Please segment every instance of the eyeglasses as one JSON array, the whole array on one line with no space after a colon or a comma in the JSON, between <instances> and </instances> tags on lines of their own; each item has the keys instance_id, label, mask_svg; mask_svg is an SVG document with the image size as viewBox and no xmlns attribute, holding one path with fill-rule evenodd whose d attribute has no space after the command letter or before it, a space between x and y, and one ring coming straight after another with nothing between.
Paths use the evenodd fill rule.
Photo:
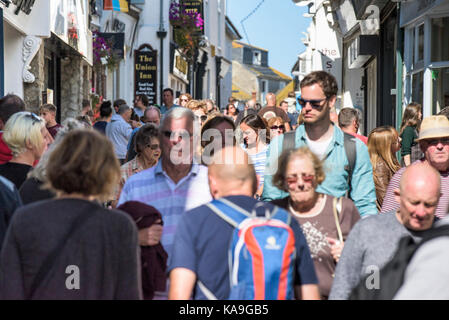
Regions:
<instances>
[{"instance_id":1,"label":"eyeglasses","mask_svg":"<svg viewBox=\"0 0 449 320\"><path fill-rule=\"evenodd\" d=\"M193 134L187 131L176 132L168 130L166 130L162 132L165 137L169 139L171 139L172 135L174 138L175 136L176 135L182 139L186 139L193 136Z\"/></svg>"},{"instance_id":2,"label":"eyeglasses","mask_svg":"<svg viewBox=\"0 0 449 320\"><path fill-rule=\"evenodd\" d=\"M276 126L272 126L269 128L273 130L282 129L280 130L285 130L285 126L283 125L278 126L274 125Z\"/></svg>"},{"instance_id":3,"label":"eyeglasses","mask_svg":"<svg viewBox=\"0 0 449 320\"><path fill-rule=\"evenodd\" d=\"M441 138L437 139L433 139L425 140L426 143L430 146L437 146L440 142L444 145L449 145L449 138Z\"/></svg>"},{"instance_id":4,"label":"eyeglasses","mask_svg":"<svg viewBox=\"0 0 449 320\"><path fill-rule=\"evenodd\" d=\"M305 107L307 103L310 103L311 107L315 109L318 109L322 107L321 102L327 100L327 98L321 99L307 100L300 98L297 99L297 100L299 104L303 107Z\"/></svg>"},{"instance_id":5,"label":"eyeglasses","mask_svg":"<svg viewBox=\"0 0 449 320\"><path fill-rule=\"evenodd\" d=\"M158 144L149 144L145 146L147 147L145 148L150 148L152 150L156 150L160 149L160 145Z\"/></svg>"},{"instance_id":6,"label":"eyeglasses","mask_svg":"<svg viewBox=\"0 0 449 320\"><path fill-rule=\"evenodd\" d=\"M301 173L301 177L303 182L308 184L312 183L315 177L315 175L313 174ZM296 175L292 176L288 176L286 177L286 181L288 185L297 184L298 180L298 176Z\"/></svg>"},{"instance_id":7,"label":"eyeglasses","mask_svg":"<svg viewBox=\"0 0 449 320\"><path fill-rule=\"evenodd\" d=\"M180 101L183 101L188 102L190 100L186 99L180 99Z\"/></svg>"}]
</instances>

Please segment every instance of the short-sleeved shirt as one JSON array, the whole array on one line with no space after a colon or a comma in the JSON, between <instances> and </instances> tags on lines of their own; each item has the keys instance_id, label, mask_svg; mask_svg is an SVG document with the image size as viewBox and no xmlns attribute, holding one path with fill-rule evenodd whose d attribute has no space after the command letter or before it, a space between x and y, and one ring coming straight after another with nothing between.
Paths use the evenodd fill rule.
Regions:
<instances>
[{"instance_id":1,"label":"short-sleeved shirt","mask_svg":"<svg viewBox=\"0 0 449 320\"><path fill-rule=\"evenodd\" d=\"M272 113L272 116L268 118L275 117L281 117L283 120L285 124L285 122L289 123L290 122L290 118L288 116L286 112L279 107L268 106L263 108L259 111L258 115L263 118L266 116L268 116L269 113Z\"/></svg>"},{"instance_id":2,"label":"short-sleeved shirt","mask_svg":"<svg viewBox=\"0 0 449 320\"><path fill-rule=\"evenodd\" d=\"M54 139L55 137L58 132L62 127L60 124L56 124L55 126L49 127L47 129L52 136Z\"/></svg>"},{"instance_id":3,"label":"short-sleeved shirt","mask_svg":"<svg viewBox=\"0 0 449 320\"><path fill-rule=\"evenodd\" d=\"M161 159L155 166L132 175L126 182L122 190L117 207L127 201L139 201L152 206L161 212L164 224L161 243L169 256L171 255L172 246L178 223L181 218L187 211L204 204L212 200L209 188L207 171L207 167L197 164L193 164L189 173L177 183L174 183L163 169Z\"/></svg>"},{"instance_id":4,"label":"short-sleeved shirt","mask_svg":"<svg viewBox=\"0 0 449 320\"><path fill-rule=\"evenodd\" d=\"M248 154L253 164L256 174L259 178L259 186L260 188L263 184L264 180L265 166L268 147L269 146L265 146L261 151L255 154ZM241 147L246 151L247 151L244 145L242 143Z\"/></svg>"},{"instance_id":5,"label":"short-sleeved shirt","mask_svg":"<svg viewBox=\"0 0 449 320\"><path fill-rule=\"evenodd\" d=\"M336 263L331 253L331 247L327 239L329 237L339 240L335 218L333 211L333 196L324 195L325 199L324 204L320 212L312 215L299 215L295 214L289 204L289 197L282 199L273 201L272 203L289 211L300 225L307 241L315 267L319 282L320 295L325 299L329 296L332 285L334 272L335 274ZM339 223L344 241L346 239L351 229L360 218L359 212L352 201L346 198L342 198L341 212L339 214Z\"/></svg>"},{"instance_id":6,"label":"short-sleeved shirt","mask_svg":"<svg viewBox=\"0 0 449 320\"><path fill-rule=\"evenodd\" d=\"M220 300L228 299L230 292L229 270L228 259L228 250L234 228L216 214L208 207L204 205L186 213L179 224L175 240L172 254L169 258L168 267L168 273L175 268L186 268L194 272L199 280ZM317 280L309 250L304 236L297 222L293 218L290 225L295 235L296 256L295 265L295 285L317 284ZM250 212L258 201L246 196L229 196L224 198ZM193 299L207 299L197 286ZM270 204L265 204L271 209L274 207Z\"/></svg>"}]
</instances>

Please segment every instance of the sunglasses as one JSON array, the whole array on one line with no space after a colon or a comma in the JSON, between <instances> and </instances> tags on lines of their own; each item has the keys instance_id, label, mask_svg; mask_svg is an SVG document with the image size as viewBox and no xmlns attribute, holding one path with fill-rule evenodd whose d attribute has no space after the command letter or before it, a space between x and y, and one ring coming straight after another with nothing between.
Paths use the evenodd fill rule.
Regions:
<instances>
[{"instance_id":1,"label":"sunglasses","mask_svg":"<svg viewBox=\"0 0 449 320\"><path fill-rule=\"evenodd\" d=\"M321 102L327 100L327 98L321 99L307 100L300 98L298 98L297 101L302 107L305 107L308 102L310 104L312 108L317 109L321 108L322 107Z\"/></svg>"},{"instance_id":2,"label":"sunglasses","mask_svg":"<svg viewBox=\"0 0 449 320\"><path fill-rule=\"evenodd\" d=\"M40 118L34 113L29 112L29 114L28 112L25 116L32 119L33 123L32 122L33 126L36 122L37 123L41 122L41 118Z\"/></svg>"},{"instance_id":3,"label":"sunglasses","mask_svg":"<svg viewBox=\"0 0 449 320\"><path fill-rule=\"evenodd\" d=\"M280 130L285 130L285 126L283 125L278 126L274 125L276 126L272 126L269 128L273 130L282 129Z\"/></svg>"},{"instance_id":4,"label":"sunglasses","mask_svg":"<svg viewBox=\"0 0 449 320\"><path fill-rule=\"evenodd\" d=\"M306 183L312 183L315 177L315 175L314 174L310 174L302 173L301 176L303 182ZM298 181L298 176L289 176L285 178L288 185L294 184L296 185Z\"/></svg>"},{"instance_id":5,"label":"sunglasses","mask_svg":"<svg viewBox=\"0 0 449 320\"><path fill-rule=\"evenodd\" d=\"M449 138L442 138L438 139L425 140L428 145L433 146L437 146L440 142L444 145L449 145Z\"/></svg>"},{"instance_id":6,"label":"sunglasses","mask_svg":"<svg viewBox=\"0 0 449 320\"><path fill-rule=\"evenodd\" d=\"M203 122L207 120L207 116L205 115L201 115L203 116L195 116L195 117L197 120L200 119L202 123Z\"/></svg>"},{"instance_id":7,"label":"sunglasses","mask_svg":"<svg viewBox=\"0 0 449 320\"><path fill-rule=\"evenodd\" d=\"M180 101L183 101L188 102L190 100L186 99L180 99Z\"/></svg>"},{"instance_id":8,"label":"sunglasses","mask_svg":"<svg viewBox=\"0 0 449 320\"><path fill-rule=\"evenodd\" d=\"M146 146L146 147L151 149L152 150L156 150L160 149L160 145L158 144L149 144L147 145Z\"/></svg>"},{"instance_id":9,"label":"sunglasses","mask_svg":"<svg viewBox=\"0 0 449 320\"><path fill-rule=\"evenodd\" d=\"M180 132L182 133L177 133L173 131L167 130L166 130L162 132L165 137L169 139L177 134L177 136L182 138L183 139L187 139L187 136L190 137L194 136L193 135L192 133L185 131Z\"/></svg>"}]
</instances>

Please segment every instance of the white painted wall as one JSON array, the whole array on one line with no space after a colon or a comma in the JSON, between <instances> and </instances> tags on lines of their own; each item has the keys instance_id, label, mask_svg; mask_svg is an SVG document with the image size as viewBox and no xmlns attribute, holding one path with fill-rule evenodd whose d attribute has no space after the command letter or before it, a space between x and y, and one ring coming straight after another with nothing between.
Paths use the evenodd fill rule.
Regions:
<instances>
[{"instance_id":1,"label":"white painted wall","mask_svg":"<svg viewBox=\"0 0 449 320\"><path fill-rule=\"evenodd\" d=\"M13 93L23 98L23 87L22 72L24 65L22 57L23 42L25 38L23 35L8 23L4 23L4 57L5 57L4 61L5 74L4 78L5 84L4 90L5 94Z\"/></svg>"}]
</instances>

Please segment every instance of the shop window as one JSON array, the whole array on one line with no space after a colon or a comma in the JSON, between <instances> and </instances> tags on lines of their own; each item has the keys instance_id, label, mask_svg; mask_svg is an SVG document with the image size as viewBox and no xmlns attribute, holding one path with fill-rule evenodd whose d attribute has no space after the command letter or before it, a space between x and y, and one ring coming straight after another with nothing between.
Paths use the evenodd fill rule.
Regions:
<instances>
[{"instance_id":1,"label":"shop window","mask_svg":"<svg viewBox=\"0 0 449 320\"><path fill-rule=\"evenodd\" d=\"M431 56L432 62L449 61L449 43L448 39L449 31L449 17L440 18L432 19L432 35Z\"/></svg>"},{"instance_id":2,"label":"shop window","mask_svg":"<svg viewBox=\"0 0 449 320\"><path fill-rule=\"evenodd\" d=\"M442 68L438 69L432 69L432 91L433 95L432 114L436 114L440 111L445 107L449 107L449 68Z\"/></svg>"},{"instance_id":3,"label":"shop window","mask_svg":"<svg viewBox=\"0 0 449 320\"><path fill-rule=\"evenodd\" d=\"M424 72L422 71L420 72L414 73L412 76L412 100L421 104L423 103L423 84Z\"/></svg>"}]
</instances>

